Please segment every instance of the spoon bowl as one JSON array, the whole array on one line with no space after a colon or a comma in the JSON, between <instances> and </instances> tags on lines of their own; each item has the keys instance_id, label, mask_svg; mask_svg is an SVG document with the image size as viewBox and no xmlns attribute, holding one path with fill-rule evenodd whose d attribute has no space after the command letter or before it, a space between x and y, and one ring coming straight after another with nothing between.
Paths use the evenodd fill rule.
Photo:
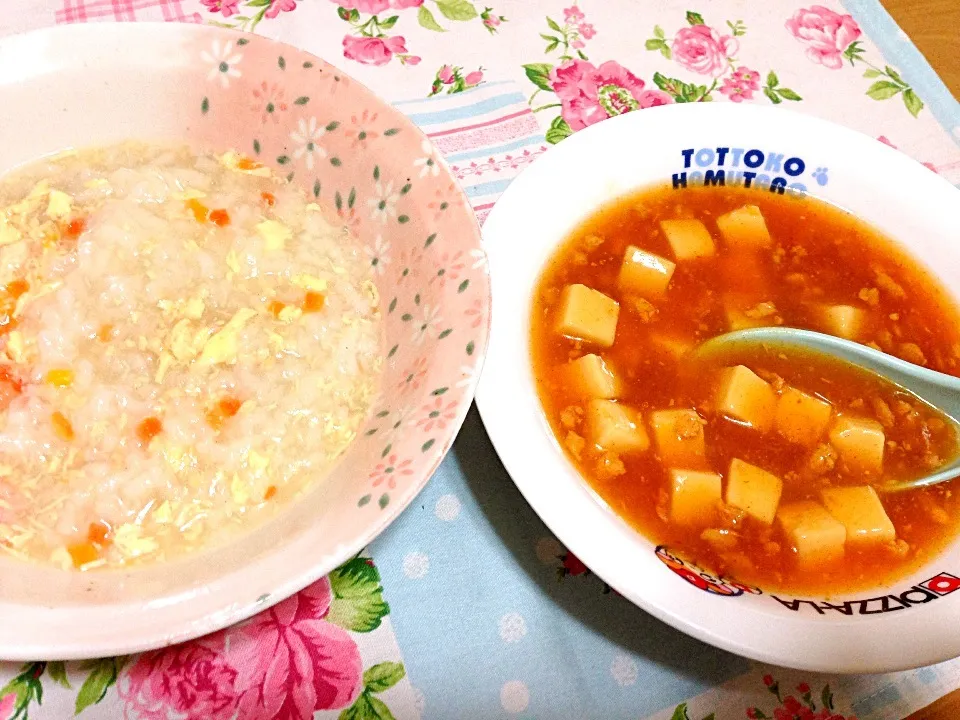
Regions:
<instances>
[{"instance_id":1,"label":"spoon bowl","mask_svg":"<svg viewBox=\"0 0 960 720\"><path fill-rule=\"evenodd\" d=\"M762 327L731 332L713 338L701 344L693 354L698 361L717 356L734 357L738 353L759 349L801 352L808 355L815 354L835 362L852 366L859 371L875 376L913 396L935 411L953 427L955 446L952 461L938 468L936 472L915 479L894 481L877 487L888 492L906 490L933 485L960 477L960 378L925 368L858 343L822 333L794 328L774 327Z\"/></svg>"}]
</instances>

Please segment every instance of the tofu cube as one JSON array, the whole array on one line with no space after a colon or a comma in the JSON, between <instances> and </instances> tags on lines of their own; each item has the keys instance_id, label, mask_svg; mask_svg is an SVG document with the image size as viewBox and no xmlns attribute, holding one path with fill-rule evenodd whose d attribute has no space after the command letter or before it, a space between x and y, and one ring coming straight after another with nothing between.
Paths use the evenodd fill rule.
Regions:
<instances>
[{"instance_id":1,"label":"tofu cube","mask_svg":"<svg viewBox=\"0 0 960 720\"><path fill-rule=\"evenodd\" d=\"M661 410L650 413L650 423L653 433L657 451L664 464L673 466L700 467L705 464L705 441L702 421L695 411L690 409L681 410Z\"/></svg>"},{"instance_id":2,"label":"tofu cube","mask_svg":"<svg viewBox=\"0 0 960 720\"><path fill-rule=\"evenodd\" d=\"M725 368L721 375L716 396L716 407L719 412L747 424L761 432L765 432L771 427L774 417L777 401L776 393L770 385L744 365Z\"/></svg>"},{"instance_id":3,"label":"tofu cube","mask_svg":"<svg viewBox=\"0 0 960 720\"><path fill-rule=\"evenodd\" d=\"M813 446L827 429L832 413L832 406L826 401L787 385L782 391L777 403L775 417L775 426L778 433L791 442L807 446Z\"/></svg>"},{"instance_id":4,"label":"tofu cube","mask_svg":"<svg viewBox=\"0 0 960 720\"><path fill-rule=\"evenodd\" d=\"M717 217L717 226L728 248L732 249L767 248L771 246L772 241L763 216L758 206L754 205L747 205Z\"/></svg>"},{"instance_id":5,"label":"tofu cube","mask_svg":"<svg viewBox=\"0 0 960 720\"><path fill-rule=\"evenodd\" d=\"M556 326L556 331L563 335L579 339L605 347L610 347L614 343L619 312L619 304L613 299L598 291L581 284L573 284L565 287L561 294Z\"/></svg>"},{"instance_id":6,"label":"tofu cube","mask_svg":"<svg viewBox=\"0 0 960 720\"><path fill-rule=\"evenodd\" d=\"M814 308L814 320L821 331L849 340L856 340L862 335L867 315L864 309L849 305L819 305Z\"/></svg>"},{"instance_id":7,"label":"tofu cube","mask_svg":"<svg viewBox=\"0 0 960 720\"><path fill-rule=\"evenodd\" d=\"M647 450L650 445L649 437L635 409L609 400L601 399L593 399L586 406L586 425L588 438L603 450L619 453L642 452Z\"/></svg>"},{"instance_id":8,"label":"tofu cube","mask_svg":"<svg viewBox=\"0 0 960 720\"><path fill-rule=\"evenodd\" d=\"M672 522L683 525L710 526L716 522L721 496L721 477L718 473L699 471L674 469L669 472L671 486L669 518Z\"/></svg>"},{"instance_id":9,"label":"tofu cube","mask_svg":"<svg viewBox=\"0 0 960 720\"><path fill-rule=\"evenodd\" d=\"M578 397L611 399L616 397L619 391L619 383L614 373L600 356L593 354L587 354L567 364L567 378L571 388Z\"/></svg>"},{"instance_id":10,"label":"tofu cube","mask_svg":"<svg viewBox=\"0 0 960 720\"><path fill-rule=\"evenodd\" d=\"M676 258L681 261L703 257L713 256L716 252L715 244L708 230L701 221L693 219L662 220L659 225L670 245Z\"/></svg>"},{"instance_id":11,"label":"tofu cube","mask_svg":"<svg viewBox=\"0 0 960 720\"><path fill-rule=\"evenodd\" d=\"M781 505L776 516L779 525L787 539L796 551L800 565L813 566L837 560L843 556L846 537L846 528L819 504L813 501L798 501Z\"/></svg>"},{"instance_id":12,"label":"tofu cube","mask_svg":"<svg viewBox=\"0 0 960 720\"><path fill-rule=\"evenodd\" d=\"M878 421L872 419L841 416L836 418L830 428L828 435L831 444L837 451L845 466L851 471L869 473L879 476L882 470L885 441L884 429Z\"/></svg>"},{"instance_id":13,"label":"tofu cube","mask_svg":"<svg viewBox=\"0 0 960 720\"><path fill-rule=\"evenodd\" d=\"M626 292L638 294L647 298L664 295L677 265L671 261L633 246L628 246L620 269L618 282L620 289Z\"/></svg>"},{"instance_id":14,"label":"tofu cube","mask_svg":"<svg viewBox=\"0 0 960 720\"><path fill-rule=\"evenodd\" d=\"M862 546L893 542L896 538L896 531L873 487L869 486L839 487L822 490L823 502L828 512L846 528L846 541L852 546Z\"/></svg>"},{"instance_id":15,"label":"tofu cube","mask_svg":"<svg viewBox=\"0 0 960 720\"><path fill-rule=\"evenodd\" d=\"M770 524L774 521L782 492L783 484L780 478L754 465L735 458L731 462L727 478L726 490L724 498L725 502L744 511L750 516L763 523Z\"/></svg>"}]
</instances>

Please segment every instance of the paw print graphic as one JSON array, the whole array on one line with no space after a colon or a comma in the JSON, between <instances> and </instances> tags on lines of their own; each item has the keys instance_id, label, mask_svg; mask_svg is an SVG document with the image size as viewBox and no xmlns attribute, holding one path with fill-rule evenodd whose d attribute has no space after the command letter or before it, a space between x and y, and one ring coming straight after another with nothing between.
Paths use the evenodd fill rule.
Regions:
<instances>
[{"instance_id":1,"label":"paw print graphic","mask_svg":"<svg viewBox=\"0 0 960 720\"><path fill-rule=\"evenodd\" d=\"M828 168L824 167L818 167L812 174L812 176L820 186L824 186L829 182L828 175Z\"/></svg>"}]
</instances>

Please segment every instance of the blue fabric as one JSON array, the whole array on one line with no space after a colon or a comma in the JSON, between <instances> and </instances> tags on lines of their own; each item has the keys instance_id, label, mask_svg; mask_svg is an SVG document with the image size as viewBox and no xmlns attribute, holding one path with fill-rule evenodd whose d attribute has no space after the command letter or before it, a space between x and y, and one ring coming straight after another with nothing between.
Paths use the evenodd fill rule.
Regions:
<instances>
[{"instance_id":1,"label":"blue fabric","mask_svg":"<svg viewBox=\"0 0 960 720\"><path fill-rule=\"evenodd\" d=\"M606 588L601 580L589 574L560 576L560 557L544 563L543 551L553 537L522 497L497 458L476 410L472 409L449 456L415 502L371 547L393 608L394 629L412 681L424 695L426 719L525 717L546 720L554 718L637 718L683 700L747 671L749 664L745 659L714 649L660 622ZM529 705L521 715L508 713L511 695L501 702L505 683L522 682L529 692ZM407 577L411 555L428 558L429 565L423 577ZM515 624L501 621L520 615L527 631L521 638ZM421 563L413 563L414 576L422 569ZM458 504L460 513L448 519Z\"/></svg>"}]
</instances>

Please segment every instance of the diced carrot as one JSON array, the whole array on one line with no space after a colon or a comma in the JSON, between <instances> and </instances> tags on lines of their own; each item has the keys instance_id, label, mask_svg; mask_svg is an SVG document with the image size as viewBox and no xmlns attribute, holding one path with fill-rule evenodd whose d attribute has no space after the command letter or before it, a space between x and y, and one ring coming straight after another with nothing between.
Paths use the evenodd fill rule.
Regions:
<instances>
[{"instance_id":1,"label":"diced carrot","mask_svg":"<svg viewBox=\"0 0 960 720\"><path fill-rule=\"evenodd\" d=\"M264 495L264 501L272 499L277 493L277 489L275 485L271 485L266 488Z\"/></svg>"},{"instance_id":2,"label":"diced carrot","mask_svg":"<svg viewBox=\"0 0 960 720\"><path fill-rule=\"evenodd\" d=\"M8 368L4 366L0 366L0 411L6 410L10 404L22 391L22 385L19 379L15 376L11 374Z\"/></svg>"},{"instance_id":3,"label":"diced carrot","mask_svg":"<svg viewBox=\"0 0 960 720\"><path fill-rule=\"evenodd\" d=\"M229 396L219 400L214 407L207 412L206 417L208 424L215 430L220 430L225 420L232 417L237 414L242 404L240 400L234 397Z\"/></svg>"},{"instance_id":4,"label":"diced carrot","mask_svg":"<svg viewBox=\"0 0 960 720\"><path fill-rule=\"evenodd\" d=\"M144 419L137 425L136 432L138 438L144 446L148 445L152 439L162 432L163 428L162 423L158 417L151 416Z\"/></svg>"},{"instance_id":5,"label":"diced carrot","mask_svg":"<svg viewBox=\"0 0 960 720\"><path fill-rule=\"evenodd\" d=\"M98 329L96 337L102 342L109 342L114 337L114 326L111 324L104 324Z\"/></svg>"},{"instance_id":6,"label":"diced carrot","mask_svg":"<svg viewBox=\"0 0 960 720\"><path fill-rule=\"evenodd\" d=\"M0 335L5 334L13 330L18 325L17 321L14 317L18 298L29 289L29 284L24 280L20 279L16 279L7 284L0 295Z\"/></svg>"},{"instance_id":7,"label":"diced carrot","mask_svg":"<svg viewBox=\"0 0 960 720\"><path fill-rule=\"evenodd\" d=\"M54 369L49 371L46 376L46 381L48 384L63 388L72 385L74 378L74 372L69 369Z\"/></svg>"},{"instance_id":8,"label":"diced carrot","mask_svg":"<svg viewBox=\"0 0 960 720\"><path fill-rule=\"evenodd\" d=\"M98 559L99 557L99 550L90 542L84 542L68 545L67 549L76 568L79 568Z\"/></svg>"},{"instance_id":9,"label":"diced carrot","mask_svg":"<svg viewBox=\"0 0 960 720\"><path fill-rule=\"evenodd\" d=\"M79 237L86 230L86 219L81 217L69 220L63 232L63 236L71 240Z\"/></svg>"},{"instance_id":10,"label":"diced carrot","mask_svg":"<svg viewBox=\"0 0 960 720\"><path fill-rule=\"evenodd\" d=\"M68 419L59 411L55 411L52 415L51 418L55 434L62 440L68 442L74 440L75 434L72 425Z\"/></svg>"},{"instance_id":11,"label":"diced carrot","mask_svg":"<svg viewBox=\"0 0 960 720\"><path fill-rule=\"evenodd\" d=\"M209 213L209 220L220 227L224 227L230 225L230 217L228 212L224 209L215 209Z\"/></svg>"},{"instance_id":12,"label":"diced carrot","mask_svg":"<svg viewBox=\"0 0 960 720\"><path fill-rule=\"evenodd\" d=\"M268 310L275 318L279 316L280 312L286 307L286 304L280 301L276 300L271 300L267 307Z\"/></svg>"},{"instance_id":13,"label":"diced carrot","mask_svg":"<svg viewBox=\"0 0 960 720\"><path fill-rule=\"evenodd\" d=\"M309 313L318 312L322 310L325 304L325 296L321 293L314 291L307 291L302 304L302 309L304 313Z\"/></svg>"},{"instance_id":14,"label":"diced carrot","mask_svg":"<svg viewBox=\"0 0 960 720\"><path fill-rule=\"evenodd\" d=\"M189 198L185 204L188 210L192 212L197 222L203 223L207 221L208 217L209 209L195 198Z\"/></svg>"},{"instance_id":15,"label":"diced carrot","mask_svg":"<svg viewBox=\"0 0 960 720\"><path fill-rule=\"evenodd\" d=\"M253 170L262 167L262 164L250 158L246 157L241 157L237 162L237 168L241 170Z\"/></svg>"},{"instance_id":16,"label":"diced carrot","mask_svg":"<svg viewBox=\"0 0 960 720\"><path fill-rule=\"evenodd\" d=\"M26 280L22 279L15 279L6 285L5 292L13 298L17 299L29 290L30 286Z\"/></svg>"},{"instance_id":17,"label":"diced carrot","mask_svg":"<svg viewBox=\"0 0 960 720\"><path fill-rule=\"evenodd\" d=\"M276 198L274 194L266 191L261 192L261 197L265 203L269 207L273 207L276 202Z\"/></svg>"},{"instance_id":18,"label":"diced carrot","mask_svg":"<svg viewBox=\"0 0 960 720\"><path fill-rule=\"evenodd\" d=\"M218 403L218 407L225 416L226 417L231 417L237 414L242 404L240 400L234 397L228 397L221 399Z\"/></svg>"},{"instance_id":19,"label":"diced carrot","mask_svg":"<svg viewBox=\"0 0 960 720\"><path fill-rule=\"evenodd\" d=\"M105 520L99 520L89 524L87 537L88 541L94 545L102 547L110 543L112 534L112 528Z\"/></svg>"}]
</instances>

